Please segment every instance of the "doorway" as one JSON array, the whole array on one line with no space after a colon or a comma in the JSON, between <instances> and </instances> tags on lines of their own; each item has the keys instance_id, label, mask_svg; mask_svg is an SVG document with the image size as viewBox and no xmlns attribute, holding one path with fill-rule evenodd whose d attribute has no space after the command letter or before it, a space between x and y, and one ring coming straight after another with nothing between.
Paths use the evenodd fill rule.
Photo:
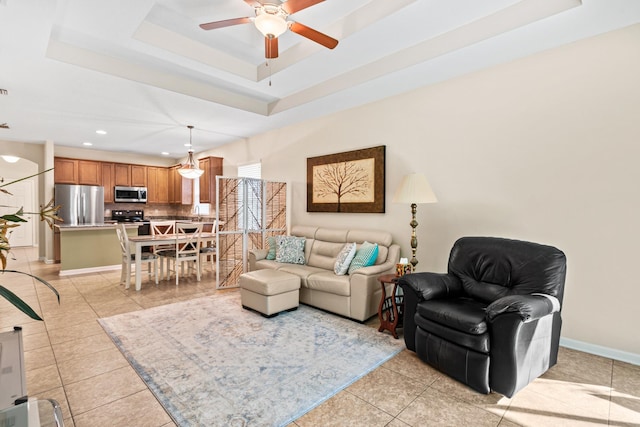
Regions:
<instances>
[{"instance_id":1,"label":"doorway","mask_svg":"<svg viewBox=\"0 0 640 427\"><path fill-rule=\"evenodd\" d=\"M37 212L35 200L35 189L34 180L29 180L21 181L4 188L12 193L11 195L0 192L0 215L11 214L16 213L21 206L24 212ZM26 215L27 223L23 223L18 227L13 228L9 230L9 242L12 247L19 247L36 246L37 242L35 229L38 218L34 215ZM4 178L4 182L11 182L20 178Z\"/></svg>"}]
</instances>

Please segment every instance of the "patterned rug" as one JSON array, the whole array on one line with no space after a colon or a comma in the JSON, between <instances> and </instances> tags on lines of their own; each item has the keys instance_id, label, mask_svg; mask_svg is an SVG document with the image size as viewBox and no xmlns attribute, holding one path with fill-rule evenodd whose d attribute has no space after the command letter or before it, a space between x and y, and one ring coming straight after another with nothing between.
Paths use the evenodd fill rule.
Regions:
<instances>
[{"instance_id":1,"label":"patterned rug","mask_svg":"<svg viewBox=\"0 0 640 427\"><path fill-rule=\"evenodd\" d=\"M288 424L392 357L404 348L403 341L394 339L388 334L377 333L377 329L302 305L296 311L283 313L269 320L254 312L242 309L238 291L100 319L100 323L179 426L280 426Z\"/></svg>"}]
</instances>

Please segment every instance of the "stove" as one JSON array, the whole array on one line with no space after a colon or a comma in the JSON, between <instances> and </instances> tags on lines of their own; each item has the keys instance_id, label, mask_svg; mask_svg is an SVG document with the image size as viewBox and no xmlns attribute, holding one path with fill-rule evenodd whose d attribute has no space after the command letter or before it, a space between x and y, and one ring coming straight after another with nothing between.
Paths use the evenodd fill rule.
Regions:
<instances>
[{"instance_id":1,"label":"stove","mask_svg":"<svg viewBox=\"0 0 640 427\"><path fill-rule=\"evenodd\" d=\"M112 212L112 220L115 220L119 223L124 222L144 222L144 210L117 210L113 209Z\"/></svg>"}]
</instances>

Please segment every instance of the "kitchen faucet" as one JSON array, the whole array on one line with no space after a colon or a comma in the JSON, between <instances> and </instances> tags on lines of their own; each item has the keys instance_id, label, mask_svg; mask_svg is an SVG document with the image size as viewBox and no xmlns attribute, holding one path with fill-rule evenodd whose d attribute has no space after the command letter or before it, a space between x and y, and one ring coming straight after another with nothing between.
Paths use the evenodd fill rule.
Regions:
<instances>
[{"instance_id":1,"label":"kitchen faucet","mask_svg":"<svg viewBox=\"0 0 640 427\"><path fill-rule=\"evenodd\" d=\"M196 221L199 222L201 221L201 218L199 210L199 205L195 205L194 208L194 212L196 215Z\"/></svg>"}]
</instances>

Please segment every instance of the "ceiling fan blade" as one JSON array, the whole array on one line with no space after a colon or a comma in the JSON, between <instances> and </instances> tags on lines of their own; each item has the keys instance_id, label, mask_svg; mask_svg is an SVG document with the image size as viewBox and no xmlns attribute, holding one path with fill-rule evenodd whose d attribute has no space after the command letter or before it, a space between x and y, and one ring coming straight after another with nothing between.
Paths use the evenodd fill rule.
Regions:
<instances>
[{"instance_id":1,"label":"ceiling fan blade","mask_svg":"<svg viewBox=\"0 0 640 427\"><path fill-rule=\"evenodd\" d=\"M289 14L293 14L299 11L319 3L325 0L287 0L280 6Z\"/></svg>"},{"instance_id":2,"label":"ceiling fan blade","mask_svg":"<svg viewBox=\"0 0 640 427\"><path fill-rule=\"evenodd\" d=\"M262 5L261 3L255 0L244 0L247 4L253 7L261 7Z\"/></svg>"},{"instance_id":3,"label":"ceiling fan blade","mask_svg":"<svg viewBox=\"0 0 640 427\"><path fill-rule=\"evenodd\" d=\"M338 40L335 39L325 34L304 25L296 22L291 22L290 26L290 30L304 37L309 39L330 49L335 48L338 44Z\"/></svg>"},{"instance_id":4,"label":"ceiling fan blade","mask_svg":"<svg viewBox=\"0 0 640 427\"><path fill-rule=\"evenodd\" d=\"M251 18L247 17L242 18L238 18L216 21L208 23L200 24L200 27L205 30L210 30L215 29L232 26L241 24L250 23L252 22Z\"/></svg>"},{"instance_id":5,"label":"ceiling fan blade","mask_svg":"<svg viewBox=\"0 0 640 427\"><path fill-rule=\"evenodd\" d=\"M269 59L273 59L278 57L279 54L278 49L278 38L276 37L265 37L265 58Z\"/></svg>"}]
</instances>

